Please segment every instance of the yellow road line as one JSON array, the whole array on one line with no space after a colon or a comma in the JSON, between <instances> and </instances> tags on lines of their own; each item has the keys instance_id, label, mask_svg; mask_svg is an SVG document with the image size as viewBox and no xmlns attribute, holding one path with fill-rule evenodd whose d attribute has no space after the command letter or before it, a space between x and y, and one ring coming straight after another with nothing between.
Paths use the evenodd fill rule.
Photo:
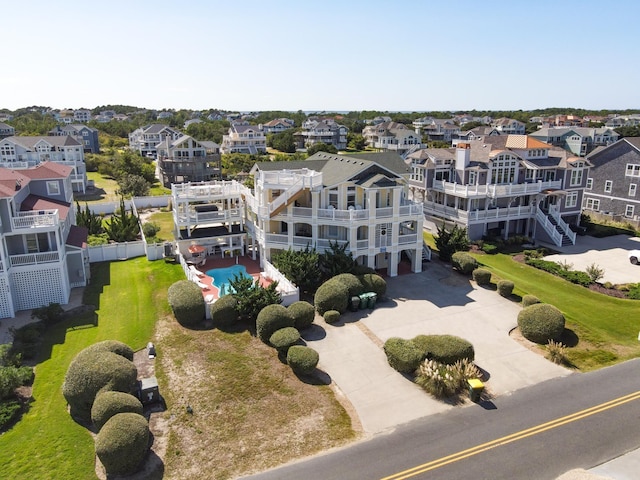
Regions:
<instances>
[{"instance_id":1,"label":"yellow road line","mask_svg":"<svg viewBox=\"0 0 640 480\"><path fill-rule=\"evenodd\" d=\"M511 434L476 446L406 470L384 478L381 480L400 480L410 478L417 475L478 454L502 445L505 445L513 442L587 417L632 401L640 399L640 391L635 392L575 413Z\"/></svg>"}]
</instances>

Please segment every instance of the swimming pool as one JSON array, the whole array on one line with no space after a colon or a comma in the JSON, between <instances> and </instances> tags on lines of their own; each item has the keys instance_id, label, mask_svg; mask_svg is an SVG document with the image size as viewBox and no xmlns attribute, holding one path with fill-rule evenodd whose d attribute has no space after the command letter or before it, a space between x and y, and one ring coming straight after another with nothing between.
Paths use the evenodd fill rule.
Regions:
<instances>
[{"instance_id":1,"label":"swimming pool","mask_svg":"<svg viewBox=\"0 0 640 480\"><path fill-rule=\"evenodd\" d=\"M243 277L252 278L252 276L247 273L245 266L241 265L233 265L229 267L213 269L206 271L206 275L210 276L213 280L212 282L214 286L218 288L219 293L219 297L226 295L234 292L229 283L229 281L235 277L233 276L239 275Z\"/></svg>"}]
</instances>

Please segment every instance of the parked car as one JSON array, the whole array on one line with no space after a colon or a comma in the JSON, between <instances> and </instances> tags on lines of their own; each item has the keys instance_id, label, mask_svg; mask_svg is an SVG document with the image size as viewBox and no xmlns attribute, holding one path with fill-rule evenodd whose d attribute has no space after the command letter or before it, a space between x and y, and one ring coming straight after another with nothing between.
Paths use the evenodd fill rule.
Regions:
<instances>
[{"instance_id":1,"label":"parked car","mask_svg":"<svg viewBox=\"0 0 640 480\"><path fill-rule=\"evenodd\" d=\"M631 250L628 255L630 260L631 264L636 265L640 264L640 249L635 249L637 250Z\"/></svg>"}]
</instances>

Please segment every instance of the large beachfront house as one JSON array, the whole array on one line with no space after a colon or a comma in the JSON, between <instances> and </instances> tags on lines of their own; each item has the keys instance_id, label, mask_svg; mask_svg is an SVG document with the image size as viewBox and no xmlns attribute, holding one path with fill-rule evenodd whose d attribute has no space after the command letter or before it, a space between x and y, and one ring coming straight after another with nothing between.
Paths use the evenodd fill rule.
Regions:
<instances>
[{"instance_id":1,"label":"large beachfront house","mask_svg":"<svg viewBox=\"0 0 640 480\"><path fill-rule=\"evenodd\" d=\"M400 153L405 153L419 148L421 144L421 136L405 125L397 122L385 122L364 127L362 134L368 146L383 151L394 151Z\"/></svg>"},{"instance_id":2,"label":"large beachfront house","mask_svg":"<svg viewBox=\"0 0 640 480\"><path fill-rule=\"evenodd\" d=\"M12 136L0 140L0 167L15 169L31 168L45 161L51 161L71 168L70 178L73 191L85 193L86 187L86 167L84 159L84 145L71 136Z\"/></svg>"},{"instance_id":3,"label":"large beachfront house","mask_svg":"<svg viewBox=\"0 0 640 480\"><path fill-rule=\"evenodd\" d=\"M303 249L308 246L322 253L333 243L348 244L348 249L359 263L377 269L386 268L390 276L397 276L399 263L403 254L410 258L412 271L421 272L423 256L430 253L424 245L422 235L423 216L421 204L409 200L406 178L408 165L396 154L361 154L353 157L320 152L304 161L280 162L262 162L255 164L252 170L255 188L253 192L236 181L172 185L174 220L180 235L179 248L184 253L191 242L196 241L207 248L209 254L251 250L255 259L259 253L261 262L269 260L275 252L288 249Z\"/></svg>"},{"instance_id":4,"label":"large beachfront house","mask_svg":"<svg viewBox=\"0 0 640 480\"><path fill-rule=\"evenodd\" d=\"M78 142L82 144L85 153L99 153L100 149L99 138L97 129L80 124L69 124L62 126L58 125L48 132L48 136L65 136L69 135L75 138Z\"/></svg>"},{"instance_id":5,"label":"large beachfront house","mask_svg":"<svg viewBox=\"0 0 640 480\"><path fill-rule=\"evenodd\" d=\"M558 245L575 243L575 234L571 227L579 225L583 191L586 185L590 163L583 158L575 157L565 150L541 142L524 135L487 136L481 141L470 141L449 149L425 149L412 153L407 159L411 164L410 186L413 198L423 202L425 215L437 222L451 222L467 228L469 237L473 240L488 236L499 236L506 239L509 235L520 235Z\"/></svg>"},{"instance_id":6,"label":"large beachfront house","mask_svg":"<svg viewBox=\"0 0 640 480\"><path fill-rule=\"evenodd\" d=\"M129 134L129 144L131 149L137 151L143 156L151 158L156 158L157 154L156 147L167 138L174 140L178 139L183 133L166 125L160 124L151 124L137 129Z\"/></svg>"},{"instance_id":7,"label":"large beachfront house","mask_svg":"<svg viewBox=\"0 0 640 480\"><path fill-rule=\"evenodd\" d=\"M87 229L75 226L75 212L72 201L72 168L52 162L44 162L33 168L15 170L8 168L0 168L0 318L14 317L16 311L42 307L52 302L68 304L71 287L85 286L89 277L89 258L87 248Z\"/></svg>"},{"instance_id":8,"label":"large beachfront house","mask_svg":"<svg viewBox=\"0 0 640 480\"><path fill-rule=\"evenodd\" d=\"M228 130L227 134L223 136L221 147L221 153L227 154L232 153L257 154L266 153L266 137L264 132L258 125L251 125L244 121L239 122L232 122Z\"/></svg>"},{"instance_id":9,"label":"large beachfront house","mask_svg":"<svg viewBox=\"0 0 640 480\"><path fill-rule=\"evenodd\" d=\"M220 148L215 142L207 141L198 141L187 135L183 135L174 140L168 136L156 146L157 158L157 169L158 177L165 187L170 188L172 183L198 182L212 180L221 176L221 163Z\"/></svg>"}]
</instances>

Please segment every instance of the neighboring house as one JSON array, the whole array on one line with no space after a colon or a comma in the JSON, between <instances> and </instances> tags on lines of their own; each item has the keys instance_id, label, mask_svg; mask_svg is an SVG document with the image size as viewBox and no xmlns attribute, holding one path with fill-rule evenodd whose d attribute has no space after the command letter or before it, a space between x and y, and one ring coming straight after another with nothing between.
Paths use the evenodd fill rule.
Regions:
<instances>
[{"instance_id":1,"label":"neighboring house","mask_svg":"<svg viewBox=\"0 0 640 480\"><path fill-rule=\"evenodd\" d=\"M184 129L187 129L189 125L193 124L197 124L202 123L202 120L198 118L191 118L193 119L186 120L183 125Z\"/></svg>"},{"instance_id":2,"label":"neighboring house","mask_svg":"<svg viewBox=\"0 0 640 480\"><path fill-rule=\"evenodd\" d=\"M490 126L496 129L502 134L507 134L525 135L525 123L509 118L503 117L493 120L490 124Z\"/></svg>"},{"instance_id":3,"label":"neighboring house","mask_svg":"<svg viewBox=\"0 0 640 480\"><path fill-rule=\"evenodd\" d=\"M73 191L85 193L87 182L83 145L71 136L18 136L8 137L0 140L0 166L12 169L26 169L47 161L51 161L71 168L70 178Z\"/></svg>"},{"instance_id":4,"label":"neighboring house","mask_svg":"<svg viewBox=\"0 0 640 480\"><path fill-rule=\"evenodd\" d=\"M68 304L71 288L87 285L90 274L87 244L87 229L75 226L75 210L72 192L72 168L52 162L44 162L35 167L19 170L0 168L0 318L14 318L16 311L37 308L53 303Z\"/></svg>"},{"instance_id":5,"label":"neighboring house","mask_svg":"<svg viewBox=\"0 0 640 480\"><path fill-rule=\"evenodd\" d=\"M425 117L414 120L412 124L416 133L422 135L424 141L440 141L451 142L460 132L460 128L453 119L438 119L430 117Z\"/></svg>"},{"instance_id":6,"label":"neighboring house","mask_svg":"<svg viewBox=\"0 0 640 480\"><path fill-rule=\"evenodd\" d=\"M157 120L159 120L168 119L173 117L173 113L168 111L164 111L157 114Z\"/></svg>"},{"instance_id":7,"label":"neighboring house","mask_svg":"<svg viewBox=\"0 0 640 480\"><path fill-rule=\"evenodd\" d=\"M575 234L570 227L579 225L582 197L589 170L589 164L585 159L572 156L567 152L524 135L489 136L480 141L470 141L449 149L424 149L413 153L406 158L411 164L410 184L413 198L423 201L425 216L437 222L453 222L468 229L469 238L475 240L487 236L499 236L505 239L512 235L521 235L558 245L575 243Z\"/></svg>"},{"instance_id":8,"label":"neighboring house","mask_svg":"<svg viewBox=\"0 0 640 480\"><path fill-rule=\"evenodd\" d=\"M71 125L57 126L48 132L48 136L63 136L70 135L83 145L84 153L99 153L100 151L98 130L94 128L79 124L69 124Z\"/></svg>"},{"instance_id":9,"label":"neighboring house","mask_svg":"<svg viewBox=\"0 0 640 480\"><path fill-rule=\"evenodd\" d=\"M367 146L380 150L384 150L395 151L399 153L404 153L411 149L417 149L421 144L421 136L403 124L394 122L384 122L382 123L366 126L363 130L362 134L365 139Z\"/></svg>"},{"instance_id":10,"label":"neighboring house","mask_svg":"<svg viewBox=\"0 0 640 480\"><path fill-rule=\"evenodd\" d=\"M467 131L462 131L452 137L452 146L456 147L455 146L459 143L464 143L476 140L480 141L486 137L493 136L498 136L502 133L493 127L485 126L479 126Z\"/></svg>"},{"instance_id":11,"label":"neighboring house","mask_svg":"<svg viewBox=\"0 0 640 480\"><path fill-rule=\"evenodd\" d=\"M598 148L586 157L593 166L590 170L582 205L585 210L600 212L635 220L640 219L640 193L637 188L640 183L640 137L623 138L608 146Z\"/></svg>"},{"instance_id":12,"label":"neighboring house","mask_svg":"<svg viewBox=\"0 0 640 480\"><path fill-rule=\"evenodd\" d=\"M345 245L359 264L377 269L386 268L389 276L397 276L399 262L403 253L410 258L412 271L421 272L424 247L422 235L423 215L422 205L407 199L407 164L396 154L383 153L348 156L319 152L305 161L256 163L252 169L255 187L252 191L235 181L172 185L172 200L175 224L184 250L197 239L198 244L205 246L209 254L248 250L264 264L277 252L289 249L300 250L310 247L322 253L333 244Z\"/></svg>"},{"instance_id":13,"label":"neighboring house","mask_svg":"<svg viewBox=\"0 0 640 480\"><path fill-rule=\"evenodd\" d=\"M184 135L173 141L169 136L157 146L157 161L158 177L165 187L170 188L172 183L198 182L207 181L220 177L221 173L220 154L219 146L213 142L198 141L187 135Z\"/></svg>"},{"instance_id":14,"label":"neighboring house","mask_svg":"<svg viewBox=\"0 0 640 480\"><path fill-rule=\"evenodd\" d=\"M175 140L183 134L175 129L163 124L151 124L137 129L129 134L129 144L131 149L137 151L143 156L151 158L156 158L157 154L156 150L156 146L168 137L172 140Z\"/></svg>"},{"instance_id":15,"label":"neighboring house","mask_svg":"<svg viewBox=\"0 0 640 480\"><path fill-rule=\"evenodd\" d=\"M221 153L238 153L253 154L266 153L266 138L263 131L257 125L249 125L248 122L243 121L241 122L232 122L227 135L223 135L221 149Z\"/></svg>"},{"instance_id":16,"label":"neighboring house","mask_svg":"<svg viewBox=\"0 0 640 480\"><path fill-rule=\"evenodd\" d=\"M344 150L347 146L347 135L348 131L347 127L339 124L332 118L321 119L317 118L309 118L302 124L302 131L296 133L297 140L299 148L307 148L315 144L322 143L335 146L339 150Z\"/></svg>"},{"instance_id":17,"label":"neighboring house","mask_svg":"<svg viewBox=\"0 0 640 480\"><path fill-rule=\"evenodd\" d=\"M15 128L5 123L0 123L0 139L12 136L16 135L15 134Z\"/></svg>"},{"instance_id":18,"label":"neighboring house","mask_svg":"<svg viewBox=\"0 0 640 480\"><path fill-rule=\"evenodd\" d=\"M79 123L85 123L89 122L92 118L92 114L90 110L84 109L78 109L73 111L74 122Z\"/></svg>"},{"instance_id":19,"label":"neighboring house","mask_svg":"<svg viewBox=\"0 0 640 480\"><path fill-rule=\"evenodd\" d=\"M262 125L262 129L266 134L273 133L278 133L294 128L295 123L293 120L284 118L279 118L270 121Z\"/></svg>"},{"instance_id":20,"label":"neighboring house","mask_svg":"<svg viewBox=\"0 0 640 480\"><path fill-rule=\"evenodd\" d=\"M6 113L0 113L0 122L3 122L12 121L14 117L12 114Z\"/></svg>"},{"instance_id":21,"label":"neighboring house","mask_svg":"<svg viewBox=\"0 0 640 480\"><path fill-rule=\"evenodd\" d=\"M630 115L617 115L608 119L605 123L605 127L612 128L616 128L626 126L635 126L640 125L640 114L632 114Z\"/></svg>"},{"instance_id":22,"label":"neighboring house","mask_svg":"<svg viewBox=\"0 0 640 480\"><path fill-rule=\"evenodd\" d=\"M54 116L59 123L67 124L71 124L75 122L74 115L74 111L70 109L64 109L54 113Z\"/></svg>"},{"instance_id":23,"label":"neighboring house","mask_svg":"<svg viewBox=\"0 0 640 480\"><path fill-rule=\"evenodd\" d=\"M550 127L548 128L542 128L530 134L531 137L546 143L563 148L578 156L584 157L594 149L599 146L605 146L615 142L619 139L619 134L607 127L594 128L582 127Z\"/></svg>"}]
</instances>

